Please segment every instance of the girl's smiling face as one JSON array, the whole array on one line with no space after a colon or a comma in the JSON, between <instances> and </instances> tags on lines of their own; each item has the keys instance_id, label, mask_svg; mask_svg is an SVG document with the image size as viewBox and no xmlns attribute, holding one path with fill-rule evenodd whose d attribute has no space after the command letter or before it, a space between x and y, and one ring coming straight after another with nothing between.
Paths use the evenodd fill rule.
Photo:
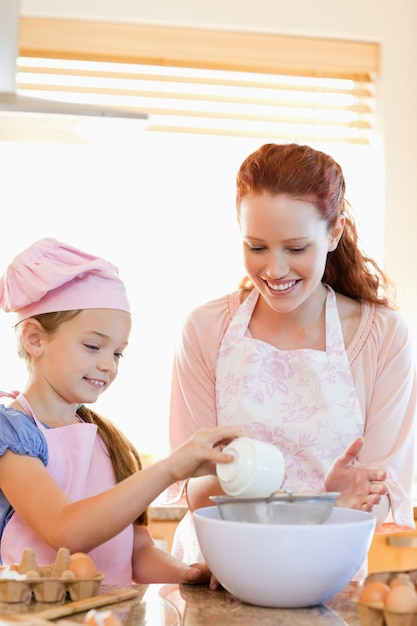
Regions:
<instances>
[{"instance_id":1,"label":"girl's smiling face","mask_svg":"<svg viewBox=\"0 0 417 626\"><path fill-rule=\"evenodd\" d=\"M284 195L253 194L242 198L239 210L239 222L243 240L244 262L247 275L272 309L282 313L292 311L309 298L321 284L328 252L336 248L343 230L344 218L340 217L334 227L330 229L313 204L307 201Z\"/></svg>"},{"instance_id":2,"label":"girl's smiling face","mask_svg":"<svg viewBox=\"0 0 417 626\"><path fill-rule=\"evenodd\" d=\"M46 385L69 403L94 403L99 396L116 379L120 360L127 345L131 326L131 316L126 312L114 309L86 309L71 319L64 322L50 335L42 334L42 351L39 359L35 364L37 378L41 378Z\"/></svg>"}]
</instances>

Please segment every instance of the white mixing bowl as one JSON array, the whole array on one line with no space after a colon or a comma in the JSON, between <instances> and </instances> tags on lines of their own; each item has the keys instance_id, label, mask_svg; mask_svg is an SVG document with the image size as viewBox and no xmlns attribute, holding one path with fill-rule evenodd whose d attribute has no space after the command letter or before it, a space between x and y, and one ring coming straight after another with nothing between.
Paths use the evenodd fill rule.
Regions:
<instances>
[{"instance_id":1,"label":"white mixing bowl","mask_svg":"<svg viewBox=\"0 0 417 626\"><path fill-rule=\"evenodd\" d=\"M202 552L209 567L222 586L240 600L251 604L268 607L292 608L313 606L324 602L334 596L348 584L358 571L366 558L375 526L375 519L371 514L352 509L334 508L328 519L323 524L277 525L222 520L217 507L198 508L193 514L198 538Z\"/></svg>"}]
</instances>

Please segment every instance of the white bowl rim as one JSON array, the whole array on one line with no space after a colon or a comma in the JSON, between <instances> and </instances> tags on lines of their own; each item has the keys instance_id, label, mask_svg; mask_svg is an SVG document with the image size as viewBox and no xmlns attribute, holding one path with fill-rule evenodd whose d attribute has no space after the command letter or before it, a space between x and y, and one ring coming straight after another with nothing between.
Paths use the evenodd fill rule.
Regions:
<instances>
[{"instance_id":1,"label":"white bowl rim","mask_svg":"<svg viewBox=\"0 0 417 626\"><path fill-rule=\"evenodd\" d=\"M206 519L208 523L216 523L220 522L229 526L235 526L240 529L244 526L249 528L256 527L262 527L264 532L276 533L278 527L282 533L286 530L293 533L295 528L299 532L316 533L321 532L328 533L330 527L344 528L348 529L354 525L368 525L372 523L375 528L376 522L376 518L370 513L356 509L340 507L333 507L329 516L322 524L272 524L266 523L226 520L222 519L219 512L218 507L213 505L199 508L193 511L193 516ZM346 514L353 519L340 521L337 518Z\"/></svg>"}]
</instances>

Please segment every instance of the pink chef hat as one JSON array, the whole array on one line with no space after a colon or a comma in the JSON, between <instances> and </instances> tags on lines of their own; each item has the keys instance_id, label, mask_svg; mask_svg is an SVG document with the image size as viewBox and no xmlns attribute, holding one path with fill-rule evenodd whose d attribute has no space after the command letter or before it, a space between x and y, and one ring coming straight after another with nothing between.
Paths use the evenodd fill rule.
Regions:
<instances>
[{"instance_id":1,"label":"pink chef hat","mask_svg":"<svg viewBox=\"0 0 417 626\"><path fill-rule=\"evenodd\" d=\"M17 322L41 313L86 309L103 308L117 309L130 312L130 307L124 284L118 275L118 269L106 260L89 254L51 238L44 238L34 243L16 257L7 268L0 280L0 306L5 312L17 311Z\"/></svg>"}]
</instances>

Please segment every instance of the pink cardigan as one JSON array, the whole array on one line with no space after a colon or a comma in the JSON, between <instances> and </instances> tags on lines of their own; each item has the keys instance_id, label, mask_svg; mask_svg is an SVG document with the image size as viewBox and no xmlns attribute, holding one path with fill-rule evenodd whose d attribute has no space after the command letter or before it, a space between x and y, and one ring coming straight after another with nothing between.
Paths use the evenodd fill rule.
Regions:
<instances>
[{"instance_id":1,"label":"pink cardigan","mask_svg":"<svg viewBox=\"0 0 417 626\"><path fill-rule=\"evenodd\" d=\"M347 353L359 400L365 420L365 443L357 462L368 467L385 468L388 473L388 484L392 515L396 529L414 528L412 493L415 443L414 421L416 406L416 381L412 343L406 323L398 313L386 308L362 303L361 321L355 335L347 349ZM241 303L241 291L236 291L192 310L185 323L180 343L175 356L173 371L170 413L170 443L172 448L176 448L198 428L216 426L216 363L219 347L227 327ZM394 527L387 523L385 531L392 531Z\"/></svg>"}]
</instances>

